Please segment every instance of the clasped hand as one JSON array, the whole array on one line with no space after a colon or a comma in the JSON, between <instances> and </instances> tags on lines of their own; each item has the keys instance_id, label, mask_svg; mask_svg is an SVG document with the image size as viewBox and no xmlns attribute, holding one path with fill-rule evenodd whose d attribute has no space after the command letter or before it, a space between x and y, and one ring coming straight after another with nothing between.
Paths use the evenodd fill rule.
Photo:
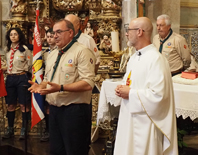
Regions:
<instances>
[{"instance_id":1,"label":"clasped hand","mask_svg":"<svg viewBox=\"0 0 198 155\"><path fill-rule=\"evenodd\" d=\"M128 99L129 97L129 95L130 87L125 85L118 85L115 90L115 94L118 96L123 98L124 99Z\"/></svg>"}]
</instances>

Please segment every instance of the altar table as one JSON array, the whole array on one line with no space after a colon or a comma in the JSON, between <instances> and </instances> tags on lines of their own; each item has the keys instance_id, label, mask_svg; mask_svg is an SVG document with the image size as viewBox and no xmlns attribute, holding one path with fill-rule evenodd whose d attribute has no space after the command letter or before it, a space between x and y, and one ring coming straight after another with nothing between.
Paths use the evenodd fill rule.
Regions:
<instances>
[{"instance_id":1,"label":"altar table","mask_svg":"<svg viewBox=\"0 0 198 155\"><path fill-rule=\"evenodd\" d=\"M187 85L175 83L173 83L174 94L175 102L175 112L177 117L182 116L185 120L185 118L190 117L191 120L198 118L198 85ZM108 79L103 82L101 89L99 101L97 117L97 123L98 125L100 121L104 122L106 120L111 121L113 118L118 117L119 113L119 107L121 103L121 98L115 95L115 88L119 85L124 83L118 79L116 80L112 79Z\"/></svg>"}]
</instances>

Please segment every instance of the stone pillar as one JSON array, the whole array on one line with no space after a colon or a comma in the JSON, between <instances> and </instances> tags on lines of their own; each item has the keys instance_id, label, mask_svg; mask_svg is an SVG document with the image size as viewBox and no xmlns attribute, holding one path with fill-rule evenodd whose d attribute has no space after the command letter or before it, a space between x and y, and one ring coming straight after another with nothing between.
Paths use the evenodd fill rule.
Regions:
<instances>
[{"instance_id":1,"label":"stone pillar","mask_svg":"<svg viewBox=\"0 0 198 155\"><path fill-rule=\"evenodd\" d=\"M6 28L3 26L1 21L5 20L10 19L10 15L9 12L10 14L10 9L11 5L9 1L7 0L0 0L2 10L1 8L0 11L0 17L1 15L0 19L0 23L1 33L0 38L1 36L0 42L1 40L0 47L0 54L4 54L3 48L5 47L5 42Z\"/></svg>"},{"instance_id":2,"label":"stone pillar","mask_svg":"<svg viewBox=\"0 0 198 155\"><path fill-rule=\"evenodd\" d=\"M145 0L145 5L146 3L145 9L146 13L146 17L150 18L152 22L154 27L153 32L153 36L157 34L156 23L156 19L159 15L164 14L166 14L170 16L172 22L171 26L174 32L179 33L180 25L180 0Z\"/></svg>"},{"instance_id":3,"label":"stone pillar","mask_svg":"<svg viewBox=\"0 0 198 155\"><path fill-rule=\"evenodd\" d=\"M121 33L121 50L123 50L126 46L127 48L126 41L127 43L127 39L125 35L125 31L124 24L129 24L132 19L137 17L137 7L136 0L123 0L122 3L122 18Z\"/></svg>"}]
</instances>

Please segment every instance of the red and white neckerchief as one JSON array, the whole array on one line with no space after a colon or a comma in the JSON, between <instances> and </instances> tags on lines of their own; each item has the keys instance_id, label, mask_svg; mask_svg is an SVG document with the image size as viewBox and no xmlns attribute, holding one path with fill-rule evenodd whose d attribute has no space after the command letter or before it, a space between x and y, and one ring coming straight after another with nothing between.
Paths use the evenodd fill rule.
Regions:
<instances>
[{"instance_id":1,"label":"red and white neckerchief","mask_svg":"<svg viewBox=\"0 0 198 155\"><path fill-rule=\"evenodd\" d=\"M15 51L19 48L19 43L14 49L11 47L10 62L9 68L9 72L13 71L12 70L13 64L14 55Z\"/></svg>"}]
</instances>

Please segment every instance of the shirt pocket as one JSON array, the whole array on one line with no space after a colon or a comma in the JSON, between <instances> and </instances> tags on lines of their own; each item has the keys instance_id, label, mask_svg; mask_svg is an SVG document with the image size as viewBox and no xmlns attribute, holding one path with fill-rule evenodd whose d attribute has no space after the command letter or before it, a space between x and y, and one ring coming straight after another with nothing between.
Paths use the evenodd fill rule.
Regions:
<instances>
[{"instance_id":1,"label":"shirt pocket","mask_svg":"<svg viewBox=\"0 0 198 155\"><path fill-rule=\"evenodd\" d=\"M16 59L21 62L24 62L25 60L25 56L23 55L17 55Z\"/></svg>"},{"instance_id":2,"label":"shirt pocket","mask_svg":"<svg viewBox=\"0 0 198 155\"><path fill-rule=\"evenodd\" d=\"M67 67L63 66L65 67L61 67L60 76L60 80L61 84L66 84L73 83L74 82L76 78L75 73L76 68L72 66L73 67Z\"/></svg>"},{"instance_id":3,"label":"shirt pocket","mask_svg":"<svg viewBox=\"0 0 198 155\"><path fill-rule=\"evenodd\" d=\"M50 81L51 79L50 78L50 74L52 69L49 67L44 69L46 70L44 71L45 73L44 77L45 81Z\"/></svg>"},{"instance_id":4,"label":"shirt pocket","mask_svg":"<svg viewBox=\"0 0 198 155\"><path fill-rule=\"evenodd\" d=\"M12 65L14 65L18 68L23 68L24 65L26 60L24 55L23 54L19 54L15 56L14 57L14 64Z\"/></svg>"},{"instance_id":5,"label":"shirt pocket","mask_svg":"<svg viewBox=\"0 0 198 155\"><path fill-rule=\"evenodd\" d=\"M168 48L163 49L163 55L168 59L169 59L171 54L173 54L174 48L172 47Z\"/></svg>"}]
</instances>

